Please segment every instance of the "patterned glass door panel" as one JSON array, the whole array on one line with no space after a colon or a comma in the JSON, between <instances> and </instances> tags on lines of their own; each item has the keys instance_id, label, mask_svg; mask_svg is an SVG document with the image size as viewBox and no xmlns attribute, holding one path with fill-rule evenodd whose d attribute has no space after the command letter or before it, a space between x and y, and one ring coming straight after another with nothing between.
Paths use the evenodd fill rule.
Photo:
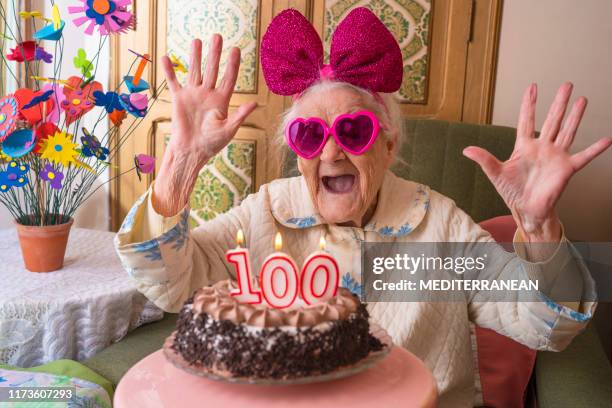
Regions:
<instances>
[{"instance_id":1,"label":"patterned glass door panel","mask_svg":"<svg viewBox=\"0 0 612 408\"><path fill-rule=\"evenodd\" d=\"M256 146L254 141L235 140L227 146L204 167L200 173L190 200L192 225L196 226L217 216L240 204L247 195L253 192L253 182Z\"/></svg>"},{"instance_id":2,"label":"patterned glass door panel","mask_svg":"<svg viewBox=\"0 0 612 408\"><path fill-rule=\"evenodd\" d=\"M288 7L295 7L303 12L307 10L306 0L149 0L133 2L138 28L113 39L111 83L116 87L130 67L129 49L147 51L154 61L145 72L146 80L156 89L166 79L158 62L162 55L172 54L189 64L190 42L195 37L200 37L206 42L215 31L221 33L225 39L219 78L223 76L227 54L230 47L236 46L241 49L241 66L235 91L230 101L230 113L243 103L256 102L258 107L244 122L234 139L234 143L213 160L201 176L191 201L193 208L192 224L198 224L240 203L246 195L277 176L279 172L280 155L271 142L276 132L276 122L288 103L287 99L270 93L263 80L258 60L258 47L263 33L274 15ZM162 160L166 136L171 133L172 101L171 92L166 88L132 137L115 160L113 174L119 174L133 167L133 155L145 152L155 156L159 165ZM146 191L148 184L139 180L135 174L129 173L111 182L112 218L113 228L117 229L136 199ZM155 174L146 177L148 183L154 180Z\"/></svg>"},{"instance_id":3,"label":"patterned glass door panel","mask_svg":"<svg viewBox=\"0 0 612 408\"><path fill-rule=\"evenodd\" d=\"M224 40L224 51L221 59L219 81L222 76L230 47L236 46L241 49L241 65L235 91L239 93L257 93L257 83L258 59L257 50L258 40L257 35L260 4L258 0L168 0L167 5L167 51L174 54L185 62L189 61L190 44L193 38L200 38L206 42L213 33L220 33ZM185 74L180 74L180 79L184 80ZM206 50L202 55L206 56Z\"/></svg>"},{"instance_id":4,"label":"patterned glass door panel","mask_svg":"<svg viewBox=\"0 0 612 408\"><path fill-rule=\"evenodd\" d=\"M331 37L336 26L350 11L359 6L367 7L383 21L399 43L402 52L404 64L404 76L402 86L396 95L402 102L414 104L423 104L427 102L428 73L429 57L429 38L432 10L431 0L325 0L324 33L326 54L331 42Z\"/></svg>"},{"instance_id":5,"label":"patterned glass door panel","mask_svg":"<svg viewBox=\"0 0 612 408\"><path fill-rule=\"evenodd\" d=\"M190 198L191 215L190 224L195 227L239 205L246 196L254 192L256 176L256 160L258 153L261 154L262 142L258 140L260 136L257 130L243 128L230 144L208 162L201 171L195 185L194 190ZM160 158L170 138L170 122L163 122L157 125L153 139L156 148L155 155ZM158 138L160 143L156 143Z\"/></svg>"}]
</instances>

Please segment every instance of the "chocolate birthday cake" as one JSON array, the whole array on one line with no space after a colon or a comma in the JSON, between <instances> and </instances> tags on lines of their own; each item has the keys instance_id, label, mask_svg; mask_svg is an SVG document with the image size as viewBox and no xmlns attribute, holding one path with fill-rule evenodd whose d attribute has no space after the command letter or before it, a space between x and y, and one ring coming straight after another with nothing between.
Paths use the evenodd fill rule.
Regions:
<instances>
[{"instance_id":1,"label":"chocolate birthday cake","mask_svg":"<svg viewBox=\"0 0 612 408\"><path fill-rule=\"evenodd\" d=\"M295 304L285 309L270 308L264 304L251 304L241 303L230 294L234 284L227 280L198 290L184 305L180 313L175 334L170 347L175 352L191 366L224 377L242 377L254 379L288 379L328 373L340 367L357 363L371 352L381 350L384 345L370 333L369 316L364 304L346 288L339 288L335 297L315 305Z\"/></svg>"}]
</instances>

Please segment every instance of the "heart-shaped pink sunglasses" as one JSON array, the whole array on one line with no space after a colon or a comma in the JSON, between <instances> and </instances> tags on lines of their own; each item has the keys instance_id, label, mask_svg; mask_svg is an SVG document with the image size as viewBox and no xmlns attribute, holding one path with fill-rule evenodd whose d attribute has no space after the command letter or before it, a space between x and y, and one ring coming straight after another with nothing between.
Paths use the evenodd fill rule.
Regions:
<instances>
[{"instance_id":1,"label":"heart-shaped pink sunglasses","mask_svg":"<svg viewBox=\"0 0 612 408\"><path fill-rule=\"evenodd\" d=\"M331 134L338 145L344 150L354 155L360 155L366 152L375 141L380 130L379 121L373 112L363 110L358 112L339 115L335 120L331 128L320 118L315 117L307 118L296 118L289 123L285 130L285 135L290 148L297 154L306 159L311 159L317 156L322 150Z\"/></svg>"}]
</instances>

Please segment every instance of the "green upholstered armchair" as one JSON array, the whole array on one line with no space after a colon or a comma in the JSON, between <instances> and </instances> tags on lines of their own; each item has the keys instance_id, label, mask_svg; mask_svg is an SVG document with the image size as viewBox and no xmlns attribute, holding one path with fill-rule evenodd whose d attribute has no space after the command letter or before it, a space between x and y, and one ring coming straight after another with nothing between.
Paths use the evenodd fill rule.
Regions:
<instances>
[{"instance_id":1,"label":"green upholstered armchair","mask_svg":"<svg viewBox=\"0 0 612 408\"><path fill-rule=\"evenodd\" d=\"M398 161L392 170L402 177L424 183L455 200L458 205L478 222L501 215L508 215L509 211L488 180L477 166L461 154L463 148L469 145L476 145L486 148L500 159L506 159L512 151L515 135L515 129L505 127L477 125L430 120L406 120L406 138L401 148ZM612 405L612 371L594 326L590 325L584 333L578 336L568 349L560 353L539 352L534 372L538 407L598 407ZM148 354L160 348L166 336L173 330L176 315L167 315L162 321L139 328L118 342L84 363L116 384L129 367ZM283 165L283 173L286 177L295 173L295 164L289 157Z\"/></svg>"}]
</instances>

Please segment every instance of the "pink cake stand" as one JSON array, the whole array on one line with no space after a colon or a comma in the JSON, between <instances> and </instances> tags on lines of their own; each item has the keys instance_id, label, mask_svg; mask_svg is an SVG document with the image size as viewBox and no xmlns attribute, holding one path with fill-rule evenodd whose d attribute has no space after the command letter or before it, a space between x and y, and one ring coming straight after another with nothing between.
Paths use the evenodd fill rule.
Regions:
<instances>
[{"instance_id":1,"label":"pink cake stand","mask_svg":"<svg viewBox=\"0 0 612 408\"><path fill-rule=\"evenodd\" d=\"M372 408L373 406L390 408L401 407L435 407L437 402L437 390L432 374L424 364L413 354L400 347L394 346L389 355L373 367L363 372L350 377L327 382L297 385L271 386L224 383L189 374L175 367L167 361L161 350L150 355L139 362L128 371L118 385L114 399L115 408L199 407L248 408L336 408L346 406L353 408Z\"/></svg>"}]
</instances>

